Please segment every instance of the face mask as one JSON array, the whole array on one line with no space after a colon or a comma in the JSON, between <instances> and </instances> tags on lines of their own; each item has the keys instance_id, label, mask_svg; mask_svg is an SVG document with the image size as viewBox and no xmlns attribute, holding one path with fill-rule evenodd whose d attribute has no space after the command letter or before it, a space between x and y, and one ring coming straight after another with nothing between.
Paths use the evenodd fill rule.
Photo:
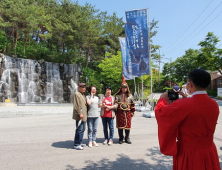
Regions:
<instances>
[{"instance_id":1,"label":"face mask","mask_svg":"<svg viewBox=\"0 0 222 170\"><path fill-rule=\"evenodd\" d=\"M191 82L189 82L186 84L187 94L189 95L193 94L190 92L190 87L188 90L187 88L187 84Z\"/></svg>"},{"instance_id":2,"label":"face mask","mask_svg":"<svg viewBox=\"0 0 222 170\"><path fill-rule=\"evenodd\" d=\"M189 95L193 94L190 92L190 89L187 89L187 94Z\"/></svg>"}]
</instances>

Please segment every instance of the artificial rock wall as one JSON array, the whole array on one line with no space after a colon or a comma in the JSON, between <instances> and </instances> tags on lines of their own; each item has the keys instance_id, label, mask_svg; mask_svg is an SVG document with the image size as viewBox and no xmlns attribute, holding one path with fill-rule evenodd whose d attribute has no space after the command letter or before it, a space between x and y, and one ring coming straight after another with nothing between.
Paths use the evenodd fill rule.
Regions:
<instances>
[{"instance_id":1,"label":"artificial rock wall","mask_svg":"<svg viewBox=\"0 0 222 170\"><path fill-rule=\"evenodd\" d=\"M73 100L73 93L77 90L77 86L80 77L82 73L81 66L68 64L58 63L46 62L42 59L37 61L33 60L18 58L15 56L11 57L4 55L0 53L0 102L4 102L6 99L10 99L11 102L26 103L71 103Z\"/></svg>"}]
</instances>

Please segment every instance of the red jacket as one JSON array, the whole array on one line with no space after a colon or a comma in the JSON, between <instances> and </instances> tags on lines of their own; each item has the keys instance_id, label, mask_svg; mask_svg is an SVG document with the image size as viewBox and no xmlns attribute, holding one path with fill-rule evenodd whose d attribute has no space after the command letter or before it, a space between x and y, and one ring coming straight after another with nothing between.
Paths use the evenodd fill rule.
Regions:
<instances>
[{"instance_id":1,"label":"red jacket","mask_svg":"<svg viewBox=\"0 0 222 170\"><path fill-rule=\"evenodd\" d=\"M213 99L209 98L207 94L197 94L192 97L184 99L179 99L175 101L168 106L165 98L160 98L155 109L155 113L158 125L158 134L159 140L160 150L163 154L173 156L173 170L197 170L201 169L208 170L220 170L219 160L217 151L215 145L213 141L213 137L215 130L219 114L219 108L217 103Z\"/></svg>"}]
</instances>

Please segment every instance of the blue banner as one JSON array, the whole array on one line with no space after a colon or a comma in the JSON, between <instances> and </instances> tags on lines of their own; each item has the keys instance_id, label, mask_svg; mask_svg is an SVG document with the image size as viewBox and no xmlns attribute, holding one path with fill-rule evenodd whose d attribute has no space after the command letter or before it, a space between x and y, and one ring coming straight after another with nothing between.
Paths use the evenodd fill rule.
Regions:
<instances>
[{"instance_id":1,"label":"blue banner","mask_svg":"<svg viewBox=\"0 0 222 170\"><path fill-rule=\"evenodd\" d=\"M129 56L129 51L126 45L125 37L119 37L120 46L121 48L122 64L122 73L124 76L126 80L134 79L134 77L132 75L132 69L131 58Z\"/></svg>"},{"instance_id":2,"label":"blue banner","mask_svg":"<svg viewBox=\"0 0 222 170\"><path fill-rule=\"evenodd\" d=\"M148 28L148 24L147 20L148 16L148 10L146 9L139 9L141 10L137 10L127 11L125 12L126 16L125 33L127 46L129 50L129 54L131 58L132 68L132 75L135 76L147 75L150 74L149 63L149 50L148 43L149 39Z\"/></svg>"}]
</instances>

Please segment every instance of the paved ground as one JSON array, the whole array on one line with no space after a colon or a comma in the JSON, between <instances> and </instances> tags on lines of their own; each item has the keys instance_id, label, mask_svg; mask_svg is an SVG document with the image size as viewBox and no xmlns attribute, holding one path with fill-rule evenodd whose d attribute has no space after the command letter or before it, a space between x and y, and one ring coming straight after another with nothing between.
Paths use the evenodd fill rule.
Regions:
<instances>
[{"instance_id":1,"label":"paved ground","mask_svg":"<svg viewBox=\"0 0 222 170\"><path fill-rule=\"evenodd\" d=\"M96 169L103 169L140 170L144 169L153 170L170 170L172 167L172 158L168 156L164 156L159 152L157 134L157 126L155 118L146 118L142 117L143 112L136 112L136 115L133 119L133 128L131 131L131 139L133 143L130 145L125 143L121 145L117 144L118 138L117 129L115 129L114 140L114 144L111 146L102 145L103 140L102 121L99 122L97 140L99 147L90 148L86 147L83 151L73 150L73 139L75 127L75 122L71 119L72 113L72 105L69 106L22 106L12 107L0 106L0 113L0 169L3 170L47 170L54 169L59 170ZM218 122L214 140L216 144L220 159L220 163L222 168L222 115L220 115ZM222 114L222 101L218 100L221 112ZM87 137L85 132L84 143L87 143Z\"/></svg>"}]
</instances>

